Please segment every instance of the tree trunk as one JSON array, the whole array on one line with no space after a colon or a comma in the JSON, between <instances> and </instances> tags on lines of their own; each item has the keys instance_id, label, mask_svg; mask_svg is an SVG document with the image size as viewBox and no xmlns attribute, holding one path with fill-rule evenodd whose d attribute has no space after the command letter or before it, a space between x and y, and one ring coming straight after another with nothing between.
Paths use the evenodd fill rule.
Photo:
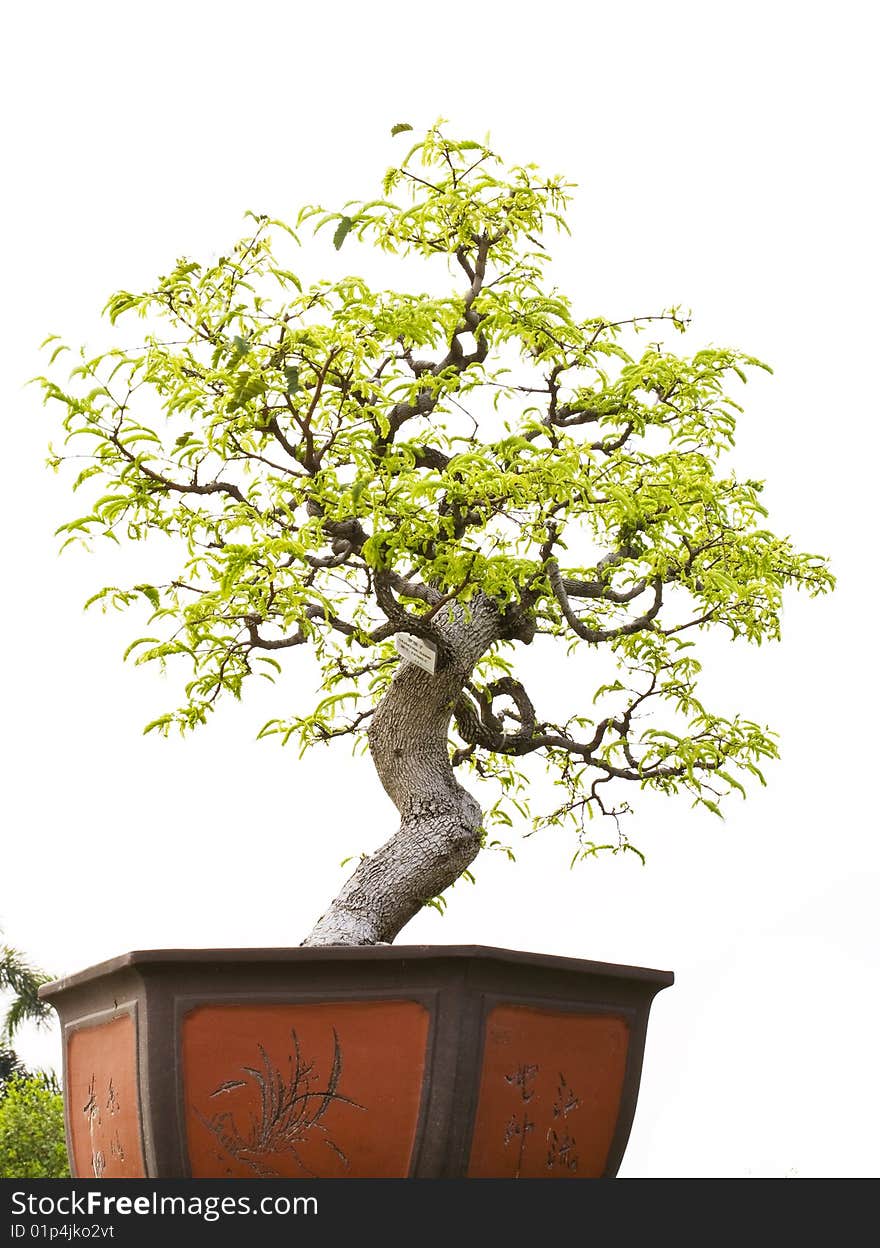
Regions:
<instances>
[{"instance_id":1,"label":"tree trunk","mask_svg":"<svg viewBox=\"0 0 880 1248\"><path fill-rule=\"evenodd\" d=\"M371 857L364 859L305 941L305 945L366 945L391 941L430 898L441 895L473 861L481 848L482 814L479 804L455 779L449 759L448 733L452 709L480 657L499 636L501 625L498 607L480 594L470 605L469 619L456 603L451 621L444 610L435 621L451 655L433 675L403 661L374 716L368 734L371 754L383 785L401 816L399 831Z\"/></svg>"}]
</instances>

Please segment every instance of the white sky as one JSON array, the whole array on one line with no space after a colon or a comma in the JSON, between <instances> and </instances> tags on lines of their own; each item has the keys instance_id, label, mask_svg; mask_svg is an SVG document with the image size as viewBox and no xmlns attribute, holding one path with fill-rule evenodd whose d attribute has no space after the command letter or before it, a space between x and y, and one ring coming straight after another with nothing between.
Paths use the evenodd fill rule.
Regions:
<instances>
[{"instance_id":1,"label":"white sky","mask_svg":"<svg viewBox=\"0 0 880 1248\"><path fill-rule=\"evenodd\" d=\"M303 760L254 734L304 683L300 665L186 741L142 738L143 723L175 704L172 680L121 663L139 620L81 613L93 588L131 577L132 553L57 556L53 529L76 510L65 484L42 467L54 421L23 382L42 366L36 348L47 332L101 346L97 314L112 289L145 285L182 253L206 256L236 239L245 208L291 218L302 202L369 198L395 153L389 126L449 118L456 132L491 137L503 155L565 173L580 186L558 269L583 316L652 312L676 302L693 308L692 350L707 342L742 347L775 366L747 388L736 463L766 481L773 528L831 556L840 587L829 600L789 599L782 645L758 650L717 643L709 679L714 705L770 724L782 733L783 760L768 769L769 787L729 806L725 824L679 800L644 808L629 832L649 861L609 859L568 871L572 841L550 833L526 843L515 866L494 855L477 863L478 887L456 886L445 919L428 910L405 929L406 943L484 943L675 970L678 982L654 1002L638 1112L622 1176L865 1176L878 1174L878 851L875 807L877 360L876 32L868 3L592 3L298 4L102 3L17 5L4 15L2 236L3 612L4 843L0 860L0 921L5 937L45 968L64 974L135 947L296 945L344 878L340 859L382 843L397 821L367 761L316 753ZM16 1048L30 1063L59 1063L59 1037L25 1032ZM590 688L571 663L561 678Z\"/></svg>"}]
</instances>

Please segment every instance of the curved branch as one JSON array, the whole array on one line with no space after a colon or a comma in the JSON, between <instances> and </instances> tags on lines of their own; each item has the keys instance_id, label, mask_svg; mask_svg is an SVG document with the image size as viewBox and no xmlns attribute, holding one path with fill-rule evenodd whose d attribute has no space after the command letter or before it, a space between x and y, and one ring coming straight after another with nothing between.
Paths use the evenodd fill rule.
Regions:
<instances>
[{"instance_id":1,"label":"curved branch","mask_svg":"<svg viewBox=\"0 0 880 1248\"><path fill-rule=\"evenodd\" d=\"M451 462L451 457L446 455L437 448L429 446L420 446L415 448L415 467L432 469L442 473Z\"/></svg>"},{"instance_id":2,"label":"curved branch","mask_svg":"<svg viewBox=\"0 0 880 1248\"><path fill-rule=\"evenodd\" d=\"M247 498L238 486L233 483L216 480L205 484L198 484L195 478L189 483L178 482L157 472L136 456L121 442L119 432L107 432L108 439L121 455L150 481L172 492L185 494L208 495L222 493L248 507L259 515L259 510Z\"/></svg>"},{"instance_id":3,"label":"curved branch","mask_svg":"<svg viewBox=\"0 0 880 1248\"><path fill-rule=\"evenodd\" d=\"M545 564L551 586L565 618L575 633L584 640L594 643L603 642L644 630L653 629L653 622L659 611L662 604L663 581L658 576L651 581L654 591L654 601L647 611L640 616L623 625L608 629L591 628L583 624L575 614L570 602L565 583L555 559L551 559Z\"/></svg>"},{"instance_id":4,"label":"curved branch","mask_svg":"<svg viewBox=\"0 0 880 1248\"><path fill-rule=\"evenodd\" d=\"M447 642L443 635L426 616L415 615L409 612L397 601L392 592L392 577L396 575L385 571L376 571L373 579L376 602L390 622L371 632L370 637L373 641L383 640L399 632L406 632L430 641L437 646L438 658L441 664L447 662L451 653Z\"/></svg>"},{"instance_id":5,"label":"curved branch","mask_svg":"<svg viewBox=\"0 0 880 1248\"><path fill-rule=\"evenodd\" d=\"M390 586L406 597L423 601L433 607L442 601L440 592L433 587L420 582L413 582L398 573L389 572L385 574Z\"/></svg>"},{"instance_id":6,"label":"curved branch","mask_svg":"<svg viewBox=\"0 0 880 1248\"><path fill-rule=\"evenodd\" d=\"M634 430L635 426L632 422L627 422L621 434L616 438L608 440L604 439L590 444L590 449L599 451L607 455L623 447Z\"/></svg>"},{"instance_id":7,"label":"curved branch","mask_svg":"<svg viewBox=\"0 0 880 1248\"><path fill-rule=\"evenodd\" d=\"M469 682L452 709L459 734L466 743L510 755L519 755L532 752L537 747L532 744L536 721L534 706L523 685L514 678L506 676L488 684L482 691ZM502 719L493 712L492 705L497 697L507 696L514 702L521 727L517 733L505 733Z\"/></svg>"},{"instance_id":8,"label":"curved branch","mask_svg":"<svg viewBox=\"0 0 880 1248\"><path fill-rule=\"evenodd\" d=\"M453 332L446 355L440 361L424 369L420 364L416 371L417 376L426 375L437 377L451 367L459 374L472 364L481 363L487 358L489 346L486 337L478 333L483 317L473 309L473 304L483 285L490 246L494 240L484 234L477 241L477 252L472 266L460 248L457 254L460 263L470 278L470 285L464 297L463 325ZM400 401L389 412L389 431L379 439L380 447L392 442L400 427L408 420L418 415L429 415L436 407L440 396L427 388L419 390L414 402ZM459 339L462 332L470 332L476 335L475 350L466 354Z\"/></svg>"},{"instance_id":9,"label":"curved branch","mask_svg":"<svg viewBox=\"0 0 880 1248\"><path fill-rule=\"evenodd\" d=\"M648 585L646 578L642 578L632 587L626 591L617 591L601 581L584 581L563 577L562 585L568 597L600 599L620 604L629 602L643 593Z\"/></svg>"},{"instance_id":10,"label":"curved branch","mask_svg":"<svg viewBox=\"0 0 880 1248\"><path fill-rule=\"evenodd\" d=\"M250 648L271 650L282 649L306 643L310 638L303 632L302 623L296 633L289 637L274 639L268 639L261 636L258 631L258 626L266 621L258 614L252 613L244 617L244 622L248 632ZM356 635L358 631L353 625L330 612L325 608L314 604L308 606L305 611L306 618L326 623L335 630L347 636Z\"/></svg>"},{"instance_id":11,"label":"curved branch","mask_svg":"<svg viewBox=\"0 0 880 1248\"><path fill-rule=\"evenodd\" d=\"M596 726L592 739L588 741L576 741L563 729L547 731L552 725L540 725L541 731L536 731L534 708L522 684L511 677L505 677L479 690L470 682L454 705L453 714L458 733L469 748L456 750L452 760L454 766L470 757L478 747L510 756L523 756L542 749L557 750L579 758L603 774L603 782L615 779L642 782L646 779L678 779L688 774L689 768L684 763L671 766L658 763L646 767L639 763L632 751L630 733L634 716L639 707L651 697L660 696L657 673L653 673L648 687L640 693L635 692L632 700L622 713L602 719ZM502 695L510 697L516 704L523 730L516 733L504 733L501 719L492 712L492 701ZM610 728L620 736L627 766L618 766L596 755ZM724 757L711 760L696 760L690 764L690 770L715 771L724 765Z\"/></svg>"}]
</instances>

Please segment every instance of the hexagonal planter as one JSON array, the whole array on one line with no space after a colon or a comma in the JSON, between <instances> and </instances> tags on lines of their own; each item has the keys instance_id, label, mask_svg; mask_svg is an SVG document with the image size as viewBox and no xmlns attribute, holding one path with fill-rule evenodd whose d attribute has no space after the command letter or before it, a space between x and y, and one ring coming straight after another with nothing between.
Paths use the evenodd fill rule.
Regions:
<instances>
[{"instance_id":1,"label":"hexagonal planter","mask_svg":"<svg viewBox=\"0 0 880 1248\"><path fill-rule=\"evenodd\" d=\"M351 948L341 946L246 950L181 950L133 952L49 985L41 991L62 1018L68 1147L74 1176L107 1178L426 1177L574 1178L615 1176L624 1153L636 1105L649 1010L654 994L674 981L672 973L482 947L406 946Z\"/></svg>"}]
</instances>

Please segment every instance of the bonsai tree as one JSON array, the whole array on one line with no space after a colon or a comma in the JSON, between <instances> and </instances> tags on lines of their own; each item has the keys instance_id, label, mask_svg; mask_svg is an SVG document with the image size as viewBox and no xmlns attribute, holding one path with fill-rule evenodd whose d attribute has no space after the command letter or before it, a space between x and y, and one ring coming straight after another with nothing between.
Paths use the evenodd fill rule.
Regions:
<instances>
[{"instance_id":1,"label":"bonsai tree","mask_svg":"<svg viewBox=\"0 0 880 1248\"><path fill-rule=\"evenodd\" d=\"M633 791L680 792L712 811L777 752L772 732L745 718L718 713L700 702L695 638L710 627L754 643L778 639L783 588L794 584L815 596L833 584L823 558L799 552L766 528L760 481L739 478L723 465L740 409L728 392L761 362L730 348L707 347L683 356L665 344L688 325L679 309L624 320L589 314L549 281L546 236L564 223L571 185L530 165L509 167L484 143L452 139L440 124L418 139L385 177L379 197L332 212L306 206L293 225L252 214L247 236L210 263L182 258L147 291L114 293L105 308L111 323L125 322L124 342L93 357L81 351L68 383L40 377L45 396L62 404L65 441L50 463L76 462L75 488L97 486L83 514L61 527L66 541L169 538L166 582L105 587L89 601L111 606L150 605L150 629L126 651L140 662L189 664L184 698L146 730L191 730L257 673L270 677L308 648L322 672L318 701L282 709L260 732L306 748L349 737L368 747L383 786L400 814L399 829L374 853L363 858L304 944L390 943L420 908L441 898L504 824L572 825L579 855L633 849L621 820ZM571 713L552 721L517 669L518 655L537 639L572 656ZM377 289L340 266L365 244L404 260L405 289ZM305 283L293 268L296 229L323 231L332 276ZM538 812L529 808L531 758L556 779L558 800ZM590 835L591 815L604 815L611 837ZM52 362L67 348L51 338ZM480 800L465 784L476 775Z\"/></svg>"}]
</instances>

